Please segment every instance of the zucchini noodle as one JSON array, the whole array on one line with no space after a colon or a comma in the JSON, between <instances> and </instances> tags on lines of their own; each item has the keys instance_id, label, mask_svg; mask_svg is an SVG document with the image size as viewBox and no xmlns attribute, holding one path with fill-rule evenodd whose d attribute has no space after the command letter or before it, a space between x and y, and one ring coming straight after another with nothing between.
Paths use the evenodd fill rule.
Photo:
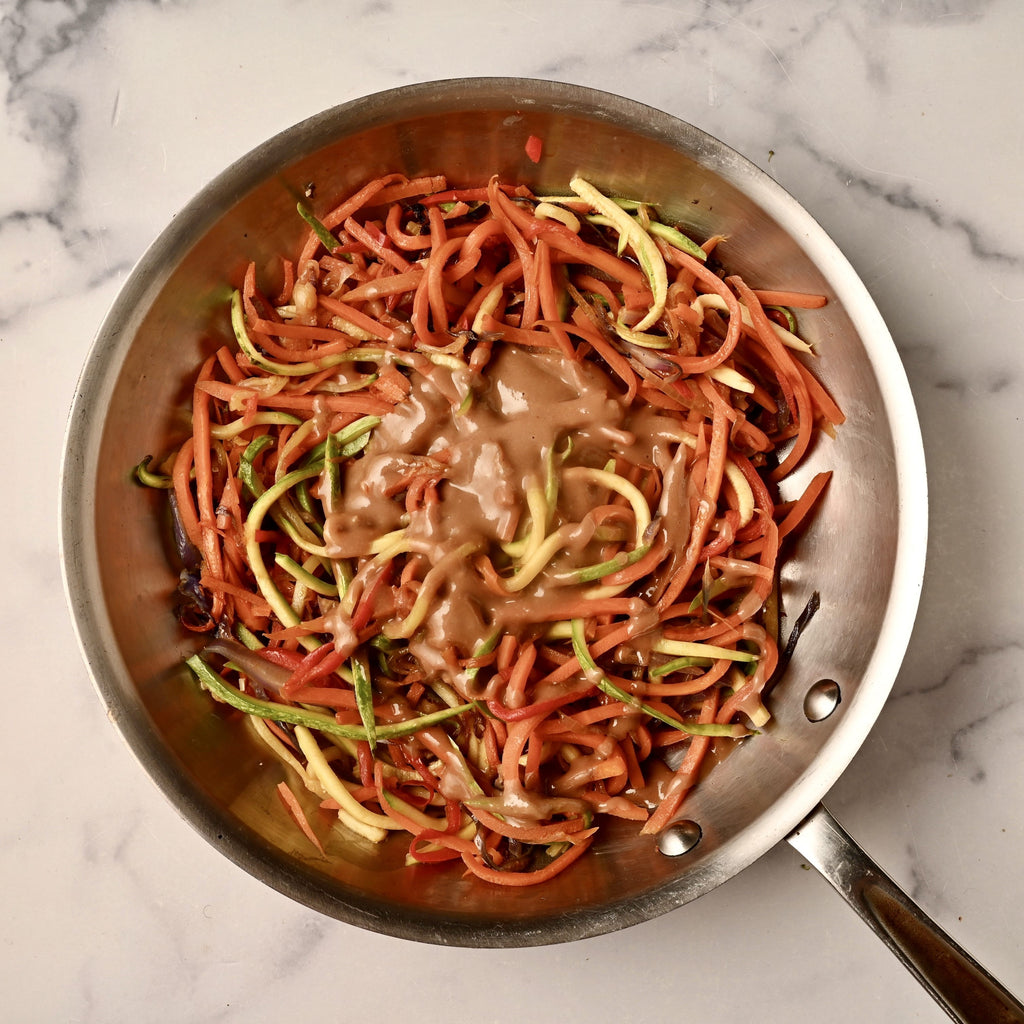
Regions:
<instances>
[{"instance_id":1,"label":"zucchini noodle","mask_svg":"<svg viewBox=\"0 0 1024 1024\"><path fill-rule=\"evenodd\" d=\"M169 495L183 567L178 614L184 626L209 638L188 664L200 687L253 722L253 734L310 795L312 819L285 800L318 851L336 827L374 844L406 836L408 864L461 863L488 884L540 884L576 862L612 816L654 834L678 817L684 798L715 758L764 728L771 717L762 697L779 664L779 636L771 622L782 543L807 520L829 477L820 473L796 500L780 502L777 487L804 459L820 426L830 433L843 416L810 371L793 308L816 308L825 299L778 290L760 293L718 266L719 237L695 241L639 200L607 196L580 176L554 197L494 179L472 189L391 174L371 182L327 212L298 208L307 235L277 274L249 265L225 313L226 343L196 372L190 436L161 459L142 459L136 479Z\"/></svg>"}]
</instances>

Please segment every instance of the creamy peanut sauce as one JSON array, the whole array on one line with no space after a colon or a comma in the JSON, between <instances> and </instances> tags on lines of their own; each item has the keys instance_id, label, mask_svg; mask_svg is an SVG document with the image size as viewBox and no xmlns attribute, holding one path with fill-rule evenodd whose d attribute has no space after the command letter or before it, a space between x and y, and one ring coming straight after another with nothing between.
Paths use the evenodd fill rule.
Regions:
<instances>
[{"instance_id":1,"label":"creamy peanut sauce","mask_svg":"<svg viewBox=\"0 0 1024 1024\"><path fill-rule=\"evenodd\" d=\"M634 523L629 506L599 526L591 513L612 500L608 491L583 478L560 482L556 507L550 510L544 534L563 528L563 542L543 569L518 593L497 592L483 577L475 560L486 554L506 582L514 571L514 560L502 548L529 534L532 525L526 492L545 486L550 466L579 465L600 468L618 454L634 465L656 468L664 482L654 526L677 549L689 534L684 447L676 419L650 408L631 408L602 368L586 360L572 360L552 351L500 345L482 376L468 381L442 365L411 373L411 394L381 421L361 456L346 467L341 498L328 512L323 540L331 558L363 560L376 540L400 530L403 549L422 559L421 581L432 567L441 567L430 582L436 587L422 622L410 638L410 648L426 669L450 676L451 664L443 655L450 644L465 658L497 633L510 632L522 638L540 633L546 623L566 617L558 611L596 585L574 581L571 570L600 562L609 531L619 531L623 546L632 548ZM425 477L435 484L437 499L406 510L406 492L410 481ZM636 616L643 616L648 605L636 597ZM465 408L461 400L472 384L472 402ZM344 636L347 624L338 618L338 633Z\"/></svg>"}]
</instances>

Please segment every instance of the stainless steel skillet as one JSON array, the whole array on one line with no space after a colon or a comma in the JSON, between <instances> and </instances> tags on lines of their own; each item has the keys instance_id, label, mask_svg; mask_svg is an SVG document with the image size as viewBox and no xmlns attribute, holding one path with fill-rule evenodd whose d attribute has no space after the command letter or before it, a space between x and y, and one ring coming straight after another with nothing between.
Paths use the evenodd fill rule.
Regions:
<instances>
[{"instance_id":1,"label":"stainless steel skillet","mask_svg":"<svg viewBox=\"0 0 1024 1024\"><path fill-rule=\"evenodd\" d=\"M62 548L67 593L87 662L111 717L147 771L190 823L245 870L315 910L366 929L437 944L502 947L564 942L619 929L681 906L731 877L785 837L832 880L952 1015L964 1020L1024 1020L1024 1010L917 910L854 846L819 803L853 757L885 703L911 634L923 575L927 518L926 482L920 433L906 376L881 317L850 265L809 215L768 176L715 139L670 116L615 96L557 83L503 79L459 79L402 88L341 105L278 135L227 169L180 213L138 264L102 326L82 375L69 423L62 481ZM275 768L197 692L181 662L192 651L169 611L176 580L167 556L157 497L131 484L130 467L183 431L186 381L201 358L225 338L225 295L250 259L267 271L301 233L296 198L339 197L376 174L396 170L413 174L444 171L454 183L481 183L493 173L556 192L578 171L608 191L644 198L697 235L725 234L722 256L731 269L758 285L826 293L828 306L801 316L802 330L821 352L817 370L849 418L834 439L821 439L806 470L834 469L833 483L813 527L793 549L783 577L783 600L791 614L816 590L823 604L772 700L773 724L719 765L685 806L686 819L658 843L614 827L597 851L544 887L510 896L438 867L403 869L400 849L371 850L336 833L326 862L308 855L273 793ZM531 134L544 143L538 164L525 151Z\"/></svg>"}]
</instances>

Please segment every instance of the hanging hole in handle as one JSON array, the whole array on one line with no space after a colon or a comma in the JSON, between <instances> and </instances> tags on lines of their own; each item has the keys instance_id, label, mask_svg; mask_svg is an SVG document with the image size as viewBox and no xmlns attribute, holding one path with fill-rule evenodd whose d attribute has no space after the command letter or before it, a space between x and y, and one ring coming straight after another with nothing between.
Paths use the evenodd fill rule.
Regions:
<instances>
[{"instance_id":1,"label":"hanging hole in handle","mask_svg":"<svg viewBox=\"0 0 1024 1024\"><path fill-rule=\"evenodd\" d=\"M804 699L803 709L806 717L810 722L819 722L828 718L835 710L841 702L841 690L838 683L831 679L821 679L812 685L808 690Z\"/></svg>"}]
</instances>

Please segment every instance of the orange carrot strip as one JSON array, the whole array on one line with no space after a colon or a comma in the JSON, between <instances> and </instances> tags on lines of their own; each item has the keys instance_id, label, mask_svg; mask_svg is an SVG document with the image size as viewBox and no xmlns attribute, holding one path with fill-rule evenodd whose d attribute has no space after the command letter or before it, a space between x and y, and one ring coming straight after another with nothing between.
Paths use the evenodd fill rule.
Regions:
<instances>
[{"instance_id":1,"label":"orange carrot strip","mask_svg":"<svg viewBox=\"0 0 1024 1024\"><path fill-rule=\"evenodd\" d=\"M624 400L632 403L636 396L639 380L628 360L587 320L578 308L572 313L573 324L565 324L565 330L586 342L597 352L609 367L626 385Z\"/></svg>"},{"instance_id":2,"label":"orange carrot strip","mask_svg":"<svg viewBox=\"0 0 1024 1024\"><path fill-rule=\"evenodd\" d=\"M253 332L274 337L299 340L335 342L339 340L339 333L335 328L329 327L283 321L279 322L262 319L256 319L249 326ZM349 345L355 344L354 340L349 340ZM322 351L316 354L323 355ZM293 352L290 357L294 359Z\"/></svg>"},{"instance_id":3,"label":"orange carrot strip","mask_svg":"<svg viewBox=\"0 0 1024 1024\"><path fill-rule=\"evenodd\" d=\"M462 853L462 858L468 869L475 875L486 881L505 886L518 887L540 884L559 874L582 856L589 848L593 836L597 830L591 829L579 834L586 837L578 841L565 852L560 854L544 868L528 872L501 871L487 866L475 851Z\"/></svg>"},{"instance_id":4,"label":"orange carrot strip","mask_svg":"<svg viewBox=\"0 0 1024 1024\"><path fill-rule=\"evenodd\" d=\"M611 631L590 647L591 657L597 657L624 642L631 634L633 627L630 622L623 625L618 625ZM582 670L576 655L571 655L558 667L540 681L540 685L549 683L565 681Z\"/></svg>"},{"instance_id":5,"label":"orange carrot strip","mask_svg":"<svg viewBox=\"0 0 1024 1024\"><path fill-rule=\"evenodd\" d=\"M295 266L293 261L288 259L282 259L282 274L283 278L282 287L277 299L276 305L284 305L291 301L294 286L296 277L295 272Z\"/></svg>"},{"instance_id":6,"label":"orange carrot strip","mask_svg":"<svg viewBox=\"0 0 1024 1024\"><path fill-rule=\"evenodd\" d=\"M374 197L374 205L387 205L414 197L423 196L442 191L447 188L447 178L443 175L430 175L411 179L382 188Z\"/></svg>"},{"instance_id":7,"label":"orange carrot strip","mask_svg":"<svg viewBox=\"0 0 1024 1024\"><path fill-rule=\"evenodd\" d=\"M708 291L721 297L729 310L727 330L725 338L713 354L701 356L681 356L674 360L684 373L691 374L705 373L725 363L732 355L735 350L742 332L742 315L737 298L731 289L711 270L698 260L680 251L678 255L679 260Z\"/></svg>"},{"instance_id":8,"label":"orange carrot strip","mask_svg":"<svg viewBox=\"0 0 1024 1024\"><path fill-rule=\"evenodd\" d=\"M178 514L184 530L190 542L198 551L202 551L202 536L190 482L193 466L194 437L189 437L181 446L176 454L172 470L172 477Z\"/></svg>"},{"instance_id":9,"label":"orange carrot strip","mask_svg":"<svg viewBox=\"0 0 1024 1024\"><path fill-rule=\"evenodd\" d=\"M321 295L319 300L321 305L326 309L348 322L387 342L394 340L394 331L376 319L348 304L330 296Z\"/></svg>"},{"instance_id":10,"label":"orange carrot strip","mask_svg":"<svg viewBox=\"0 0 1024 1024\"><path fill-rule=\"evenodd\" d=\"M211 381L216 357L211 355L204 363L199 373L193 395L193 436L195 440L193 452L196 486L196 505L205 573L212 579L221 579L223 575L223 564L222 553L216 526L214 503L212 457L212 438L210 432L210 400L202 385ZM214 621L219 621L224 608L223 594L215 591L211 616Z\"/></svg>"},{"instance_id":11,"label":"orange carrot strip","mask_svg":"<svg viewBox=\"0 0 1024 1024\"><path fill-rule=\"evenodd\" d=\"M504 265L486 286L480 288L466 306L458 319L457 326L462 329L468 328L473 322L480 306L487 297L492 287L509 285L523 276L522 266L517 258Z\"/></svg>"},{"instance_id":12,"label":"orange carrot strip","mask_svg":"<svg viewBox=\"0 0 1024 1024\"><path fill-rule=\"evenodd\" d=\"M321 219L322 223L329 229L335 228L359 210L369 205L371 200L378 200L385 188L397 182L407 184L402 175L397 173L390 173L381 176L364 185L351 196L327 213Z\"/></svg>"},{"instance_id":13,"label":"orange carrot strip","mask_svg":"<svg viewBox=\"0 0 1024 1024\"><path fill-rule=\"evenodd\" d=\"M408 272L412 265L397 252L387 246L388 237L384 235L378 236L349 216L344 223L345 232L351 237L362 244L379 259L391 265L400 272Z\"/></svg>"},{"instance_id":14,"label":"orange carrot strip","mask_svg":"<svg viewBox=\"0 0 1024 1024\"><path fill-rule=\"evenodd\" d=\"M568 358L573 358L575 354L572 344L564 328L559 312L559 302L549 246L542 238L537 240L535 252L540 312L555 338L558 347Z\"/></svg>"},{"instance_id":15,"label":"orange carrot strip","mask_svg":"<svg viewBox=\"0 0 1024 1024\"><path fill-rule=\"evenodd\" d=\"M456 859L460 856L478 856L473 840L464 839L439 830L421 829L414 837L410 844L409 853L412 858L423 863L433 863ZM430 843L438 844L443 849L435 851L424 850L419 847Z\"/></svg>"},{"instance_id":16,"label":"orange carrot strip","mask_svg":"<svg viewBox=\"0 0 1024 1024\"><path fill-rule=\"evenodd\" d=\"M414 291L424 271L420 265L413 265L405 272L376 278L359 284L340 296L350 306L374 299L403 294Z\"/></svg>"},{"instance_id":17,"label":"orange carrot strip","mask_svg":"<svg viewBox=\"0 0 1024 1024\"><path fill-rule=\"evenodd\" d=\"M259 616L267 616L271 614L271 608L262 596L234 583L218 577L207 577L204 573L203 580L204 585L208 590L230 595L240 602L246 604L253 613Z\"/></svg>"},{"instance_id":18,"label":"orange carrot strip","mask_svg":"<svg viewBox=\"0 0 1024 1024\"><path fill-rule=\"evenodd\" d=\"M380 373L375 381L369 385L369 392L394 406L403 400L409 395L411 388L411 383L408 377L395 367L391 366Z\"/></svg>"},{"instance_id":19,"label":"orange carrot strip","mask_svg":"<svg viewBox=\"0 0 1024 1024\"><path fill-rule=\"evenodd\" d=\"M329 356L348 351L358 344L355 339L334 328L322 328L330 331L333 340L323 341L313 347L300 348L297 344L286 347L277 343L271 334L256 332L250 328L250 332L262 353L268 357L283 362L295 362L314 361ZM337 372L334 367L331 372ZM298 339L290 339L294 342Z\"/></svg>"},{"instance_id":20,"label":"orange carrot strip","mask_svg":"<svg viewBox=\"0 0 1024 1024\"><path fill-rule=\"evenodd\" d=\"M238 366L234 353L227 346L222 346L216 353L217 359L221 367L225 374L231 382L236 383L244 379L244 375Z\"/></svg>"},{"instance_id":21,"label":"orange carrot strip","mask_svg":"<svg viewBox=\"0 0 1024 1024\"><path fill-rule=\"evenodd\" d=\"M525 347L560 349L558 338L548 327L528 329L514 326L499 320L487 313L483 318L483 327L486 332L499 335L505 342L521 345Z\"/></svg>"},{"instance_id":22,"label":"orange carrot strip","mask_svg":"<svg viewBox=\"0 0 1024 1024\"><path fill-rule=\"evenodd\" d=\"M796 367L796 361L779 341L757 298L750 289L740 278L734 276L727 279L736 290L747 306L753 323L763 344L772 355L781 371L791 382L795 395L798 432L793 444L782 463L772 471L771 476L776 480L784 478L802 459L810 444L813 426L813 417L810 405L810 398L804 379Z\"/></svg>"},{"instance_id":23,"label":"orange carrot strip","mask_svg":"<svg viewBox=\"0 0 1024 1024\"><path fill-rule=\"evenodd\" d=\"M599 757L595 755L584 755L572 762L562 776L551 780L551 790L556 793L582 793L585 788L595 783L615 779L626 774L626 764L621 754L616 753L608 757Z\"/></svg>"},{"instance_id":24,"label":"orange carrot strip","mask_svg":"<svg viewBox=\"0 0 1024 1024\"><path fill-rule=\"evenodd\" d=\"M726 699L716 713L715 722L728 723L739 713L746 713L749 708L749 702L753 699L760 703L759 694L764 685L773 674L778 661L778 650L775 644L768 639L760 627L756 627L756 632L749 627L746 631L746 639L756 642L759 648L758 664L754 674L747 679L740 688Z\"/></svg>"},{"instance_id":25,"label":"orange carrot strip","mask_svg":"<svg viewBox=\"0 0 1024 1024\"><path fill-rule=\"evenodd\" d=\"M494 237L503 233L501 225L495 218L489 217L474 227L472 231L464 237L458 262L451 268L448 276L450 281L457 282L475 269L483 255L482 248L485 242Z\"/></svg>"},{"instance_id":26,"label":"orange carrot strip","mask_svg":"<svg viewBox=\"0 0 1024 1024\"><path fill-rule=\"evenodd\" d=\"M621 746L627 769L627 774L630 787L638 793L645 788L646 782L638 754L637 745L632 736L627 736ZM645 811L644 817L648 816Z\"/></svg>"},{"instance_id":27,"label":"orange carrot strip","mask_svg":"<svg viewBox=\"0 0 1024 1024\"><path fill-rule=\"evenodd\" d=\"M630 714L636 714L636 711L621 701L608 701L608 702L575 712L570 715L571 720L585 726Z\"/></svg>"},{"instance_id":28,"label":"orange carrot strip","mask_svg":"<svg viewBox=\"0 0 1024 1024\"><path fill-rule=\"evenodd\" d=\"M432 247L426 270L426 284L427 300L433 323L433 331L438 332L447 331L449 324L448 312L443 290L444 280L444 271L449 259L462 248L462 239L456 238L442 241ZM432 208L432 214L436 212L440 220L440 215L436 208Z\"/></svg>"},{"instance_id":29,"label":"orange carrot strip","mask_svg":"<svg viewBox=\"0 0 1024 1024\"><path fill-rule=\"evenodd\" d=\"M507 678L511 672L513 663L519 647L516 637L509 632L502 636L496 651L495 664L498 672Z\"/></svg>"},{"instance_id":30,"label":"orange carrot strip","mask_svg":"<svg viewBox=\"0 0 1024 1024\"><path fill-rule=\"evenodd\" d=\"M488 192L492 214L502 227L518 257L523 270L524 298L521 326L525 328L531 327L537 318L539 307L539 295L537 285L535 253L523 235L518 222L521 221L521 212L514 203L498 186L497 178L493 177L489 183Z\"/></svg>"},{"instance_id":31,"label":"orange carrot strip","mask_svg":"<svg viewBox=\"0 0 1024 1024\"><path fill-rule=\"evenodd\" d=\"M510 671L503 697L503 704L509 708L522 708L526 702L526 691L528 679L536 661L537 650L534 642L519 647L518 656Z\"/></svg>"},{"instance_id":32,"label":"orange carrot strip","mask_svg":"<svg viewBox=\"0 0 1024 1024\"><path fill-rule=\"evenodd\" d=\"M599 295L605 300L613 317L617 317L622 304L620 296L611 287L607 281L589 274L580 274L575 277L575 283L580 292L590 292Z\"/></svg>"},{"instance_id":33,"label":"orange carrot strip","mask_svg":"<svg viewBox=\"0 0 1024 1024\"><path fill-rule=\"evenodd\" d=\"M781 290L753 289L753 293L762 305L768 305L808 309L816 309L827 305L827 297L823 295Z\"/></svg>"},{"instance_id":34,"label":"orange carrot strip","mask_svg":"<svg viewBox=\"0 0 1024 1024\"><path fill-rule=\"evenodd\" d=\"M612 252L583 241L576 233L557 221L534 219L527 233L530 238L543 237L552 249L557 250L570 262L583 266L589 266L606 273L617 281L639 289L645 287L646 281L641 270L634 264L618 257Z\"/></svg>"},{"instance_id":35,"label":"orange carrot strip","mask_svg":"<svg viewBox=\"0 0 1024 1024\"><path fill-rule=\"evenodd\" d=\"M415 335L420 344L431 346L436 348L443 347L450 339L435 332L432 328L430 322L430 299L429 274L424 274L418 285L413 298L413 304L410 321ZM447 326L447 318L445 313L444 322Z\"/></svg>"},{"instance_id":36,"label":"orange carrot strip","mask_svg":"<svg viewBox=\"0 0 1024 1024\"><path fill-rule=\"evenodd\" d=\"M641 830L641 834L655 834L661 831L676 814L686 794L696 781L699 768L711 745L711 738L707 736L691 736L685 757L667 787L659 804ZM714 723L718 705L719 697L717 687L703 700L698 721L704 724Z\"/></svg>"},{"instance_id":37,"label":"orange carrot strip","mask_svg":"<svg viewBox=\"0 0 1024 1024\"><path fill-rule=\"evenodd\" d=\"M489 700L487 704L488 708L495 717L507 723L519 722L532 719L541 719L557 709L587 697L595 691L596 687L592 686L587 686L582 689L570 691L561 695L513 709L506 706L496 700Z\"/></svg>"},{"instance_id":38,"label":"orange carrot strip","mask_svg":"<svg viewBox=\"0 0 1024 1024\"><path fill-rule=\"evenodd\" d=\"M500 764L500 745L502 741L495 723L493 719L486 719L484 725L484 748L488 769L492 771L496 770Z\"/></svg>"},{"instance_id":39,"label":"orange carrot strip","mask_svg":"<svg viewBox=\"0 0 1024 1024\"><path fill-rule=\"evenodd\" d=\"M499 835L534 844L545 844L561 841L573 842L576 834L585 830L585 824L582 818L577 818L555 821L547 824L521 825L511 823L481 808L472 808L472 813L482 825Z\"/></svg>"},{"instance_id":40,"label":"orange carrot strip","mask_svg":"<svg viewBox=\"0 0 1024 1024\"><path fill-rule=\"evenodd\" d=\"M386 402L364 393L317 395L291 395L284 392L264 397L250 388L214 381L203 381L197 389L222 401L243 400L255 397L260 406L271 409L306 411L312 414L315 403L328 411L341 413L350 412L366 415L383 415L392 410L393 406Z\"/></svg>"},{"instance_id":41,"label":"orange carrot strip","mask_svg":"<svg viewBox=\"0 0 1024 1024\"><path fill-rule=\"evenodd\" d=\"M426 206L454 202L479 203L486 203L489 198L489 190L487 186L480 187L458 188L438 192L426 197L422 203ZM498 187L504 192L511 194L517 193L515 187L499 183Z\"/></svg>"},{"instance_id":42,"label":"orange carrot strip","mask_svg":"<svg viewBox=\"0 0 1024 1024\"><path fill-rule=\"evenodd\" d=\"M677 569L658 603L659 609L663 610L673 604L688 582L696 566L716 509L725 468L727 444L727 419L724 411L716 403L713 414L712 436L703 490L693 522L690 537L682 566Z\"/></svg>"},{"instance_id":43,"label":"orange carrot strip","mask_svg":"<svg viewBox=\"0 0 1024 1024\"><path fill-rule=\"evenodd\" d=\"M523 784L528 790L537 791L540 785L540 771L546 750L545 744L542 738L535 732L529 738L525 750L525 759L521 759L523 763Z\"/></svg>"},{"instance_id":44,"label":"orange carrot strip","mask_svg":"<svg viewBox=\"0 0 1024 1024\"><path fill-rule=\"evenodd\" d=\"M719 681L735 663L726 659L719 659L704 673L697 677L674 683L652 682L648 681L641 685L642 694L654 697L684 696L701 693Z\"/></svg>"},{"instance_id":45,"label":"orange carrot strip","mask_svg":"<svg viewBox=\"0 0 1024 1024\"><path fill-rule=\"evenodd\" d=\"M385 220L385 227L388 237L401 249L408 251L416 251L431 248L432 242L429 234L410 234L403 230L401 221L404 213L403 209L397 205L391 205Z\"/></svg>"},{"instance_id":46,"label":"orange carrot strip","mask_svg":"<svg viewBox=\"0 0 1024 1024\"><path fill-rule=\"evenodd\" d=\"M277 787L277 791L284 805L301 830L322 856L325 856L324 848L312 828L296 796L286 782L280 782Z\"/></svg>"},{"instance_id":47,"label":"orange carrot strip","mask_svg":"<svg viewBox=\"0 0 1024 1024\"><path fill-rule=\"evenodd\" d=\"M779 525L778 530L779 541L797 529L809 513L828 484L832 476L832 471L824 471L815 475L809 483L800 497Z\"/></svg>"},{"instance_id":48,"label":"orange carrot strip","mask_svg":"<svg viewBox=\"0 0 1024 1024\"><path fill-rule=\"evenodd\" d=\"M798 360L794 360L796 365L804 381L812 401L826 421L833 425L838 426L845 422L845 415L832 397L808 367Z\"/></svg>"}]
</instances>

